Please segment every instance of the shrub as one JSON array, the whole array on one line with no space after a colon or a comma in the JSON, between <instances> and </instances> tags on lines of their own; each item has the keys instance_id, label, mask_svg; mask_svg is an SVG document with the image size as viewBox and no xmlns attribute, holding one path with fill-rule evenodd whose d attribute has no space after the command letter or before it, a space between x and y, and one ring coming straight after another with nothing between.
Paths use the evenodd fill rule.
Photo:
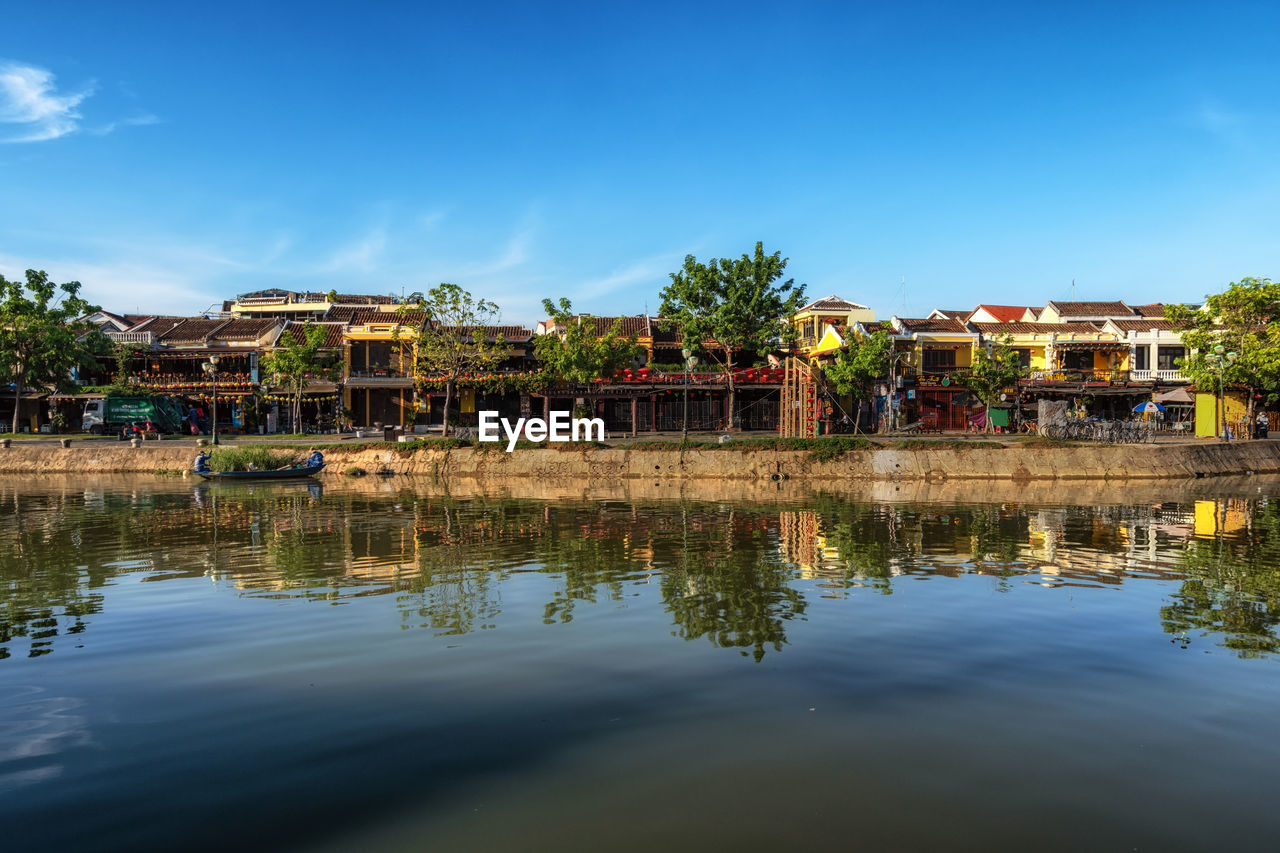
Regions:
<instances>
[{"instance_id":1,"label":"shrub","mask_svg":"<svg viewBox=\"0 0 1280 853\"><path fill-rule=\"evenodd\" d=\"M244 447L219 447L213 451L209 464L212 470L221 472L248 471L251 464L255 470L270 470L286 466L296 461L297 451L266 446L246 446Z\"/></svg>"},{"instance_id":2,"label":"shrub","mask_svg":"<svg viewBox=\"0 0 1280 853\"><path fill-rule=\"evenodd\" d=\"M345 476L355 478L364 476L368 473L364 469L354 465L347 468L343 472Z\"/></svg>"}]
</instances>

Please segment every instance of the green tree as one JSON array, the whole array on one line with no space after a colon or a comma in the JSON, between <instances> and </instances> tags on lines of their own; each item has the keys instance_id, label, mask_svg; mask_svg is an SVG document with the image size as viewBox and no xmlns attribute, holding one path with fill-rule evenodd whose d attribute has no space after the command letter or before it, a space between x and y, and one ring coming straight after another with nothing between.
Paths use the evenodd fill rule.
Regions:
<instances>
[{"instance_id":1,"label":"green tree","mask_svg":"<svg viewBox=\"0 0 1280 853\"><path fill-rule=\"evenodd\" d=\"M1016 387L1017 382L1028 374L1017 351L1008 346L1010 339L1008 335L986 347L979 347L969 374L965 380L966 387L978 397L985 407L985 431L992 432L990 409L994 400L1005 388Z\"/></svg>"},{"instance_id":2,"label":"green tree","mask_svg":"<svg viewBox=\"0 0 1280 853\"><path fill-rule=\"evenodd\" d=\"M449 407L458 378L467 372L493 369L510 357L511 347L500 334L490 337L486 328L499 322L500 312L498 305L483 299L475 299L472 294L455 284L443 283L423 295L417 302L426 315L426 322L419 334L417 346L417 374L424 379L445 379L443 429L447 435L449 424Z\"/></svg>"},{"instance_id":3,"label":"green tree","mask_svg":"<svg viewBox=\"0 0 1280 853\"><path fill-rule=\"evenodd\" d=\"M834 363L824 368L823 374L840 395L849 395L857 402L871 398L874 382L886 376L893 356L893 340L885 331L879 330L866 337L859 337L850 328L845 334L845 347L839 351ZM858 423L855 418L855 432Z\"/></svg>"},{"instance_id":4,"label":"green tree","mask_svg":"<svg viewBox=\"0 0 1280 853\"><path fill-rule=\"evenodd\" d=\"M336 354L322 350L325 334L323 326L308 323L304 325L301 339L287 330L278 343L278 347L263 360L263 370L273 384L288 390L293 398L291 403L292 423L295 431L301 431L301 409L303 392L315 380L337 381L339 370Z\"/></svg>"},{"instance_id":5,"label":"green tree","mask_svg":"<svg viewBox=\"0 0 1280 853\"><path fill-rule=\"evenodd\" d=\"M146 349L143 344L132 342L116 342L111 347L111 355L115 363L115 369L110 387L110 393L127 394L138 392L133 382L132 364L137 355Z\"/></svg>"},{"instance_id":6,"label":"green tree","mask_svg":"<svg viewBox=\"0 0 1280 853\"><path fill-rule=\"evenodd\" d=\"M72 370L93 360L83 325L74 321L99 309L79 296L81 284L77 281L54 285L45 272L27 269L24 282L6 279L0 274L0 376L14 385L14 406L12 430L18 431L21 394L29 387L39 387L65 391L73 389Z\"/></svg>"},{"instance_id":7,"label":"green tree","mask_svg":"<svg viewBox=\"0 0 1280 853\"><path fill-rule=\"evenodd\" d=\"M1262 392L1273 402L1280 392L1280 331L1275 323L1280 319L1280 284L1265 278L1247 277L1232 283L1221 293L1207 296L1203 309L1182 305L1165 305L1166 317L1180 329L1183 344L1190 350L1179 367L1200 387L1217 389L1219 380L1218 362L1210 356L1218 345L1238 355L1234 361L1221 359L1223 385L1244 387L1248 393L1248 422L1253 423L1254 396Z\"/></svg>"},{"instance_id":8,"label":"green tree","mask_svg":"<svg viewBox=\"0 0 1280 853\"><path fill-rule=\"evenodd\" d=\"M538 336L535 342L535 351L544 368L560 381L577 385L588 385L595 379L612 376L625 367L629 367L643 351L638 345L635 336L624 334L620 318L608 329L600 334L591 315L574 315L570 300L562 297L557 304L548 299L543 300L543 308L556 325L557 332Z\"/></svg>"},{"instance_id":9,"label":"green tree","mask_svg":"<svg viewBox=\"0 0 1280 853\"><path fill-rule=\"evenodd\" d=\"M688 254L681 270L670 274L671 282L661 293L660 313L671 323L680 325L686 347L707 358L725 374L729 390L730 415L735 411L736 385L734 381L735 359L743 352L759 353L790 343L797 333L787 321L804 303L805 284L796 285L793 279L781 281L789 259L782 257L780 251L766 256L762 242L757 242L753 256L744 254L737 260L713 258L704 265ZM708 341L714 341L717 346L707 347Z\"/></svg>"}]
</instances>

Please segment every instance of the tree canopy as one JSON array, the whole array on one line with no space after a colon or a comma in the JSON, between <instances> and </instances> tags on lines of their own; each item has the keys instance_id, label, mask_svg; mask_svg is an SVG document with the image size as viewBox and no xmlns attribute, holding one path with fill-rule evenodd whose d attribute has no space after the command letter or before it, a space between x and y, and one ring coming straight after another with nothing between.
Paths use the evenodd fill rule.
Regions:
<instances>
[{"instance_id":1,"label":"tree canopy","mask_svg":"<svg viewBox=\"0 0 1280 853\"><path fill-rule=\"evenodd\" d=\"M805 285L782 279L789 259L782 257L780 252L765 254L762 242L757 242L753 255L744 254L738 259L711 259L704 264L691 255L686 256L682 269L670 274L671 283L662 290L660 312L667 321L680 326L686 348L707 358L725 373L728 380L731 412L736 391L733 375L736 360L744 351L758 354L792 342L796 333L787 320L804 304ZM707 347L707 341L713 341L719 346Z\"/></svg>"},{"instance_id":2,"label":"tree canopy","mask_svg":"<svg viewBox=\"0 0 1280 853\"><path fill-rule=\"evenodd\" d=\"M294 431L301 431L301 408L303 392L314 381L336 381L340 371L336 354L322 350L325 333L323 326L308 323L303 326L304 333L301 340L287 332L282 336L278 347L263 359L263 368L272 383L289 391L292 398L291 405L292 422Z\"/></svg>"},{"instance_id":3,"label":"tree canopy","mask_svg":"<svg viewBox=\"0 0 1280 853\"><path fill-rule=\"evenodd\" d=\"M483 299L477 299L457 284L442 283L416 300L426 315L426 323L419 334L416 357L419 375L426 379L445 379L443 427L447 434L449 422L449 406L457 380L464 373L495 368L511 356L511 347L500 334L490 336L486 327L497 324L501 311L496 304Z\"/></svg>"},{"instance_id":4,"label":"tree canopy","mask_svg":"<svg viewBox=\"0 0 1280 853\"><path fill-rule=\"evenodd\" d=\"M874 383L887 375L893 354L893 340L885 331L879 330L866 337L860 337L850 328L845 335L845 346L838 353L833 364L823 368L823 375L839 394L852 396L855 401L870 399Z\"/></svg>"},{"instance_id":5,"label":"tree canopy","mask_svg":"<svg viewBox=\"0 0 1280 853\"><path fill-rule=\"evenodd\" d=\"M1250 419L1254 395L1262 392L1272 402L1280 395L1280 306L1280 284L1265 278L1247 277L1232 283L1222 292L1208 296L1202 309L1185 305L1165 305L1166 317L1179 327L1183 344L1190 349L1180 368L1201 388L1217 388L1220 363L1224 385L1247 388ZM1226 352L1236 353L1235 361L1213 359L1214 347L1221 345Z\"/></svg>"},{"instance_id":6,"label":"tree canopy","mask_svg":"<svg viewBox=\"0 0 1280 853\"><path fill-rule=\"evenodd\" d=\"M536 354L546 370L562 381L577 384L587 384L596 379L611 377L624 367L630 367L643 350L638 346L635 335L625 335L620 318L608 329L599 332L591 315L574 315L570 300L562 298L556 303L544 298L542 307L556 324L558 334L539 335L535 342Z\"/></svg>"},{"instance_id":7,"label":"tree canopy","mask_svg":"<svg viewBox=\"0 0 1280 853\"><path fill-rule=\"evenodd\" d=\"M0 378L14 385L14 408L11 428L15 433L18 429L21 397L25 389L32 387L63 391L72 389L75 385L72 376L72 369L94 361L94 354L86 341L92 328L74 321L98 309L79 296L80 282L74 281L57 285L50 281L46 272L28 269L25 274L25 281L9 280L0 274Z\"/></svg>"},{"instance_id":8,"label":"tree canopy","mask_svg":"<svg viewBox=\"0 0 1280 853\"><path fill-rule=\"evenodd\" d=\"M965 384L982 402L985 408L985 430L990 431L992 427L990 415L991 405L1004 388L1016 387L1018 380L1026 376L1028 371L1022 364L1019 354L1009 346L1010 337L1006 336L987 347L978 348Z\"/></svg>"}]
</instances>

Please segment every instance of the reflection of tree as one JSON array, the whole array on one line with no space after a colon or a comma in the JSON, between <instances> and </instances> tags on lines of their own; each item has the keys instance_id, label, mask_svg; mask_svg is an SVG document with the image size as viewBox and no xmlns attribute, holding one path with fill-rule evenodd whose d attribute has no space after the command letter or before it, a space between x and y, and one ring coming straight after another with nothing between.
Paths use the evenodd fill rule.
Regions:
<instances>
[{"instance_id":1,"label":"reflection of tree","mask_svg":"<svg viewBox=\"0 0 1280 853\"><path fill-rule=\"evenodd\" d=\"M0 656L45 654L87 628L107 603L103 589L132 572L144 581L206 577L245 595L329 601L392 593L405 628L427 628L440 635L462 635L499 625L505 583L534 574L546 589L541 617L548 624L565 623L597 604L615 605L655 579L676 636L740 650L757 661L787 644L788 621L806 616L805 582L838 597L859 586L891 593L896 575L1032 574L1037 582L1121 583L1136 569L1147 577L1171 571L1151 561L1172 551L1168 527L1149 506L1063 509L1048 522L1045 512L1010 505L872 504L825 498L798 508L731 508L712 504L539 502L314 491L277 487L146 487L39 494L0 483L0 534L8 546L0 551ZM1178 547L1185 582L1160 616L1171 634L1199 629L1226 636L1225 645L1246 656L1280 652L1280 511L1275 504L1238 504L1226 536ZM1160 507L1160 516L1187 515L1190 510Z\"/></svg>"},{"instance_id":2,"label":"reflection of tree","mask_svg":"<svg viewBox=\"0 0 1280 853\"><path fill-rule=\"evenodd\" d=\"M910 563L910 549L900 536L906 529L897 516L897 509L880 506L860 504L832 504L824 506L824 518L829 530L828 543L834 548L841 566L843 583L865 585L883 594L892 594L892 587L889 581L895 564L904 566Z\"/></svg>"},{"instance_id":3,"label":"reflection of tree","mask_svg":"<svg viewBox=\"0 0 1280 853\"><path fill-rule=\"evenodd\" d=\"M86 514L83 507L71 503L28 500L20 502L15 494L15 512L4 515L0 530L6 544L0 553L0 660L13 655L16 640L25 640L26 655L36 657L52 652L54 637L65 634L79 634L85 630L87 617L101 611L104 596L96 590L113 574L80 563L81 555L66 544L75 541Z\"/></svg>"},{"instance_id":4,"label":"reflection of tree","mask_svg":"<svg viewBox=\"0 0 1280 853\"><path fill-rule=\"evenodd\" d=\"M1247 508L1249 523L1242 535L1192 540L1183 554L1180 568L1188 576L1173 596L1173 603L1161 609L1161 619L1166 632L1176 634L1199 630L1225 635L1223 645L1245 658L1280 652L1280 641L1275 631L1280 619L1280 503L1266 502Z\"/></svg>"},{"instance_id":5,"label":"reflection of tree","mask_svg":"<svg viewBox=\"0 0 1280 853\"><path fill-rule=\"evenodd\" d=\"M505 508L497 508L477 519L467 520L456 505L447 504L433 508L415 503L415 547L417 555L415 573L405 578L400 588L399 604L406 626L413 616L421 627L429 627L440 635L463 635L475 630L493 627L493 621L501 611L499 589L508 574L500 564L502 531L510 524L515 529L521 528L525 520L516 518ZM484 528L471 522L480 522L496 535L484 538L464 535Z\"/></svg>"},{"instance_id":6,"label":"reflection of tree","mask_svg":"<svg viewBox=\"0 0 1280 853\"><path fill-rule=\"evenodd\" d=\"M796 571L780 558L774 539L767 531L757 529L735 534L732 514L725 523L705 529L693 542L684 542L675 566L665 569L661 584L662 594L683 639L691 640L706 636L719 647L751 648L754 660L758 662L764 657L766 644L779 652L786 641L785 622L802 616L808 603L791 585Z\"/></svg>"}]
</instances>

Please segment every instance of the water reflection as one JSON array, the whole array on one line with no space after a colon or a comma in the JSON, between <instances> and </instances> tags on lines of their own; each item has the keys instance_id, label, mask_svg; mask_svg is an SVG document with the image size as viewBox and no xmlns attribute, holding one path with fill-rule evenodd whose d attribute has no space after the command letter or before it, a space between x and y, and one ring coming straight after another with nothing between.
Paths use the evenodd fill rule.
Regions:
<instances>
[{"instance_id":1,"label":"water reflection","mask_svg":"<svg viewBox=\"0 0 1280 853\"><path fill-rule=\"evenodd\" d=\"M785 648L790 624L803 619L813 597L843 598L865 591L891 596L903 578L990 575L1004 592L1017 585L1113 587L1137 580L1162 579L1174 584L1158 617L1175 638L1200 631L1243 657L1279 651L1280 591L1276 570L1280 547L1280 509L1264 495L1118 505L1060 506L1007 502L971 504L870 501L815 495L794 503L751 505L691 500L668 502L632 499L555 502L424 493L388 484L367 491L298 485L82 484L40 490L8 481L0 483L0 530L9 546L0 550L0 657L36 657L83 643L110 585L130 576L147 581L202 577L243 596L311 599L339 604L356 596L393 595L403 627L451 637L502 627L504 589L530 572L551 581L542 616L547 625L570 623L585 608L624 605L639 587L655 588L675 636L735 650L756 661Z\"/></svg>"}]
</instances>

